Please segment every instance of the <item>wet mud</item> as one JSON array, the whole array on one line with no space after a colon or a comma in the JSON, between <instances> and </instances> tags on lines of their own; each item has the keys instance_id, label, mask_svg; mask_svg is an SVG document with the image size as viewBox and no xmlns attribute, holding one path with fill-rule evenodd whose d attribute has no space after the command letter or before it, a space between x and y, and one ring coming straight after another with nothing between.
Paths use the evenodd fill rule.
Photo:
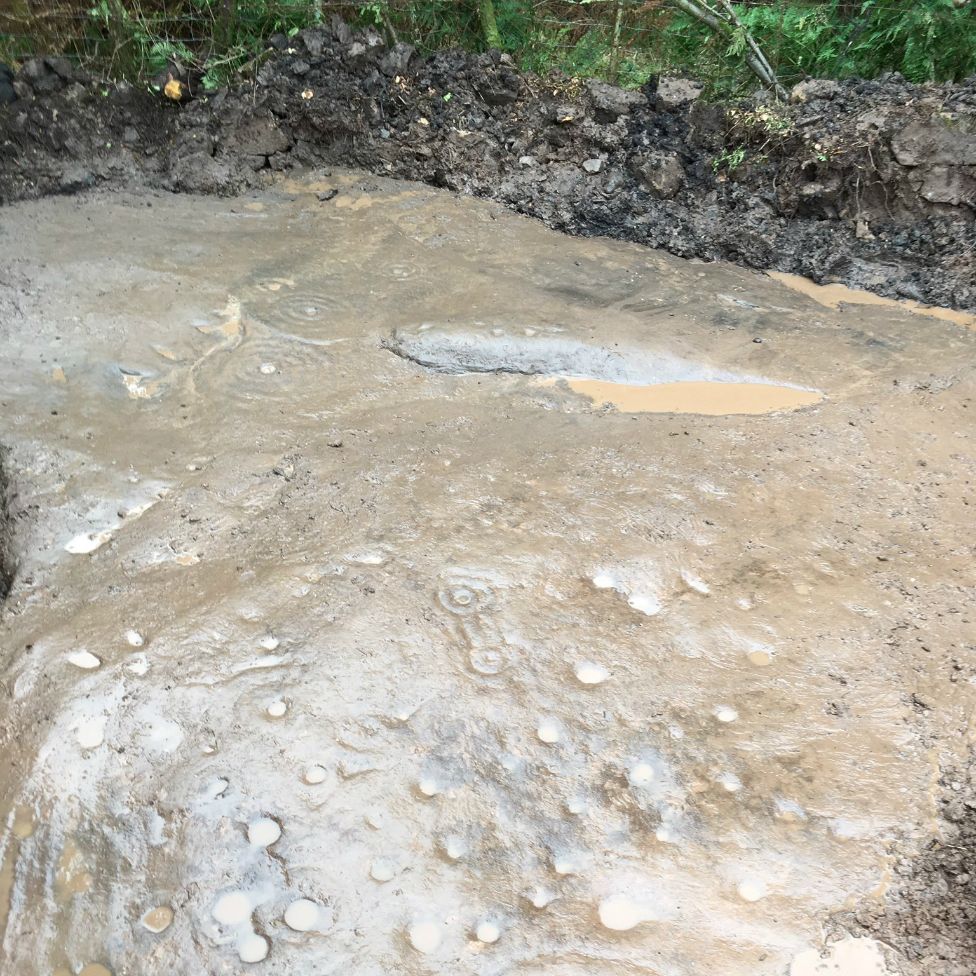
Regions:
<instances>
[{"instance_id":1,"label":"wet mud","mask_svg":"<svg viewBox=\"0 0 976 976\"><path fill-rule=\"evenodd\" d=\"M228 195L267 185L288 174L342 164L492 199L573 235L613 237L667 250L677 256L729 261L947 308L976 310L976 85L911 85L895 74L873 81L805 81L775 105L761 94L736 105L705 104L694 80L662 77L636 92L564 77L541 78L519 71L506 55L446 51L424 58L405 43L390 46L374 31L357 32L338 21L289 38L274 36L247 76L231 89L207 94L188 79L190 99L178 104L139 87L114 86L79 76L64 58L34 59L22 67L14 84L19 99L0 110L0 202L107 186ZM323 186L324 200L338 188Z\"/></svg>"},{"instance_id":2,"label":"wet mud","mask_svg":"<svg viewBox=\"0 0 976 976\"><path fill-rule=\"evenodd\" d=\"M3 973L346 972L808 976L828 965L847 976L972 972L971 881L933 888L945 872L971 862L968 722L974 709L972 500L976 330L905 308L823 304L752 270L691 262L622 242L565 238L494 203L338 171L325 182L293 182L235 199L156 195L48 199L6 208L0 234L9 258L0 290L2 429L17 490L17 574L0 618L3 712L0 760L2 967ZM809 399L768 412L644 412L572 389L571 382L785 390Z\"/></svg>"}]
</instances>

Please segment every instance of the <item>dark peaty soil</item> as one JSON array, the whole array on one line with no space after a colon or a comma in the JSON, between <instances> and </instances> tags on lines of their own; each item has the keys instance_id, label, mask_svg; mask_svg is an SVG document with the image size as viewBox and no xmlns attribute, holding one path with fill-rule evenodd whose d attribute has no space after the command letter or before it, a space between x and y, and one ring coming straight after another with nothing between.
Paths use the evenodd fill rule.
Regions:
<instances>
[{"instance_id":1,"label":"dark peaty soil","mask_svg":"<svg viewBox=\"0 0 976 976\"><path fill-rule=\"evenodd\" d=\"M634 93L605 85L523 75L502 55L447 51L422 59L408 45L387 46L375 32L356 34L337 20L330 27L274 39L249 83L180 104L128 86L103 86L78 76L63 58L25 63L14 82L18 100L0 109L0 201L82 189L102 183L152 186L190 192L231 194L268 181L272 174L298 167L349 165L488 197L570 233L629 239L688 257L729 260L760 269L777 269L931 303L976 309L976 78L961 85L914 86L895 75L877 81L807 82L796 87L787 105L768 104L762 97L734 108L703 104L693 81L663 78Z\"/></svg>"}]
</instances>

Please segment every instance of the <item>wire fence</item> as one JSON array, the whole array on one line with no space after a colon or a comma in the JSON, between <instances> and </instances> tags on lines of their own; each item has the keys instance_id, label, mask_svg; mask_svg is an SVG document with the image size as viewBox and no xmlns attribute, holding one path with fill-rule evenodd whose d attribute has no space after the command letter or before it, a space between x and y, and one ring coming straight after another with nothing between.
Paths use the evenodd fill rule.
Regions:
<instances>
[{"instance_id":1,"label":"wire fence","mask_svg":"<svg viewBox=\"0 0 976 976\"><path fill-rule=\"evenodd\" d=\"M38 54L67 56L95 75L144 80L174 61L200 67L208 86L222 84L265 47L268 38L277 33L289 35L337 16L359 27L368 25L392 38L406 41L425 53L451 46L480 49L499 43L529 70L601 77L627 85L639 85L658 72L670 70L697 76L718 89L731 90L749 83L743 36L715 33L665 0L494 0L489 6L482 0L225 0L0 0L0 59L15 64ZM952 0L737 0L733 5L744 27L755 37L785 85L815 73L839 77L897 69L913 80L957 79L976 72L976 2L967 9L955 9ZM485 22L485 6L492 7L492 28Z\"/></svg>"}]
</instances>

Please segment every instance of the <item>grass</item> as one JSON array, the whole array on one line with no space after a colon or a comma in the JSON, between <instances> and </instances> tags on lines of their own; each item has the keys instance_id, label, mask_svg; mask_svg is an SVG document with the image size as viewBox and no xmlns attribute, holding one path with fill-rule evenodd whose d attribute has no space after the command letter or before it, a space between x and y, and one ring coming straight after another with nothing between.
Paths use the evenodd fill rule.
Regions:
<instances>
[{"instance_id":1,"label":"grass","mask_svg":"<svg viewBox=\"0 0 976 976\"><path fill-rule=\"evenodd\" d=\"M17 61L36 53L67 53L101 76L140 81L152 77L174 59L201 70L207 87L222 85L261 51L271 33L294 34L337 13L351 21L391 31L426 52L455 45L476 51L485 47L477 0L394 0L367 2L336 0L56 0L28 9L27 0L14 0L0 12L0 59ZM528 71L607 78L635 88L662 71L691 74L705 81L712 96L731 96L755 85L742 59L743 36L721 39L695 20L667 6L665 0L493 0L502 46ZM754 0L736 5L740 18L787 85L804 77L869 77L896 70L912 81L959 80L976 72L976 3L957 10L951 0L790 0L783 2ZM618 44L612 43L619 3Z\"/></svg>"}]
</instances>

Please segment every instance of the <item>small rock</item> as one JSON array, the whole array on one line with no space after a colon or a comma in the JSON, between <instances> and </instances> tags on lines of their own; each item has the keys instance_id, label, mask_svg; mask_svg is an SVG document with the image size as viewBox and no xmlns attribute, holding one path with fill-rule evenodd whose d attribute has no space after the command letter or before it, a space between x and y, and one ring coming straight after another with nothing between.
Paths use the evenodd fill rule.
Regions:
<instances>
[{"instance_id":1,"label":"small rock","mask_svg":"<svg viewBox=\"0 0 976 976\"><path fill-rule=\"evenodd\" d=\"M577 111L571 104L561 104L554 107L552 111L551 119L554 124L563 125L575 122Z\"/></svg>"},{"instance_id":2,"label":"small rock","mask_svg":"<svg viewBox=\"0 0 976 976\"><path fill-rule=\"evenodd\" d=\"M379 70L388 77L392 77L405 74L411 60L415 53L414 47L402 41L396 43L394 47L383 56L379 63Z\"/></svg>"},{"instance_id":3,"label":"small rock","mask_svg":"<svg viewBox=\"0 0 976 976\"><path fill-rule=\"evenodd\" d=\"M44 59L40 58L33 58L24 63L18 75L18 80L27 82L35 93L44 94L53 92L61 88L63 83L61 78L48 67Z\"/></svg>"},{"instance_id":4,"label":"small rock","mask_svg":"<svg viewBox=\"0 0 976 976\"><path fill-rule=\"evenodd\" d=\"M933 203L942 203L957 206L968 206L976 199L976 177L969 175L963 167L934 166L926 175L920 194L926 200Z\"/></svg>"},{"instance_id":5,"label":"small rock","mask_svg":"<svg viewBox=\"0 0 976 976\"><path fill-rule=\"evenodd\" d=\"M832 99L841 91L841 87L837 81L823 79L813 79L800 82L794 86L790 93L790 102L801 103L816 99L822 99L827 100Z\"/></svg>"},{"instance_id":6,"label":"small rock","mask_svg":"<svg viewBox=\"0 0 976 976\"><path fill-rule=\"evenodd\" d=\"M640 92L625 90L596 80L592 80L587 83L587 87L594 110L594 117L597 122L605 124L614 122L622 115L628 114L645 102L645 98Z\"/></svg>"},{"instance_id":7,"label":"small rock","mask_svg":"<svg viewBox=\"0 0 976 976\"><path fill-rule=\"evenodd\" d=\"M663 77L658 80L656 94L658 106L665 110L672 110L688 104L698 99L703 91L703 85L696 81L689 79L681 78Z\"/></svg>"},{"instance_id":8,"label":"small rock","mask_svg":"<svg viewBox=\"0 0 976 976\"><path fill-rule=\"evenodd\" d=\"M519 162L520 167L525 168L533 167L536 163L536 159L532 156L526 155L519 158L518 162Z\"/></svg>"},{"instance_id":9,"label":"small rock","mask_svg":"<svg viewBox=\"0 0 976 976\"><path fill-rule=\"evenodd\" d=\"M352 29L337 15L333 15L330 24L333 36L341 45L347 45L352 41L353 35Z\"/></svg>"},{"instance_id":10,"label":"small rock","mask_svg":"<svg viewBox=\"0 0 976 976\"><path fill-rule=\"evenodd\" d=\"M327 202L333 199L338 195L339 191L337 188L331 188L327 190L316 194L317 199L321 202Z\"/></svg>"},{"instance_id":11,"label":"small rock","mask_svg":"<svg viewBox=\"0 0 976 976\"><path fill-rule=\"evenodd\" d=\"M904 166L976 166L976 132L968 134L963 126L952 127L940 119L927 122L913 121L891 139L891 147L897 161Z\"/></svg>"},{"instance_id":12,"label":"small rock","mask_svg":"<svg viewBox=\"0 0 976 976\"><path fill-rule=\"evenodd\" d=\"M44 59L48 68L55 73L58 77L67 82L76 80L76 73L74 67L69 59L61 56L49 56Z\"/></svg>"},{"instance_id":13,"label":"small rock","mask_svg":"<svg viewBox=\"0 0 976 976\"><path fill-rule=\"evenodd\" d=\"M502 69L496 76L486 76L486 83L479 85L479 93L484 101L490 106L498 106L514 102L518 99L520 86L519 78L515 73Z\"/></svg>"},{"instance_id":14,"label":"small rock","mask_svg":"<svg viewBox=\"0 0 976 976\"><path fill-rule=\"evenodd\" d=\"M47 76L49 72L46 64L43 58L32 58L23 63L18 76L32 85Z\"/></svg>"},{"instance_id":15,"label":"small rock","mask_svg":"<svg viewBox=\"0 0 976 976\"><path fill-rule=\"evenodd\" d=\"M299 77L303 76L309 72L311 66L306 60L296 60L291 67L292 74Z\"/></svg>"},{"instance_id":16,"label":"small rock","mask_svg":"<svg viewBox=\"0 0 976 976\"><path fill-rule=\"evenodd\" d=\"M629 169L634 176L645 188L660 198L667 199L674 197L684 184L685 172L677 155L651 151L634 157L629 164Z\"/></svg>"},{"instance_id":17,"label":"small rock","mask_svg":"<svg viewBox=\"0 0 976 976\"><path fill-rule=\"evenodd\" d=\"M348 46L347 53L348 60L353 61L361 59L366 53L366 46L360 42L357 41Z\"/></svg>"},{"instance_id":18,"label":"small rock","mask_svg":"<svg viewBox=\"0 0 976 976\"><path fill-rule=\"evenodd\" d=\"M319 57L322 53L324 45L324 38L322 30L311 29L307 29L301 32L301 38L309 55L313 57Z\"/></svg>"},{"instance_id":19,"label":"small rock","mask_svg":"<svg viewBox=\"0 0 976 976\"><path fill-rule=\"evenodd\" d=\"M584 160L581 167L587 172L593 174L599 173L602 168L603 164L602 160L599 158L589 158L591 159Z\"/></svg>"}]
</instances>

